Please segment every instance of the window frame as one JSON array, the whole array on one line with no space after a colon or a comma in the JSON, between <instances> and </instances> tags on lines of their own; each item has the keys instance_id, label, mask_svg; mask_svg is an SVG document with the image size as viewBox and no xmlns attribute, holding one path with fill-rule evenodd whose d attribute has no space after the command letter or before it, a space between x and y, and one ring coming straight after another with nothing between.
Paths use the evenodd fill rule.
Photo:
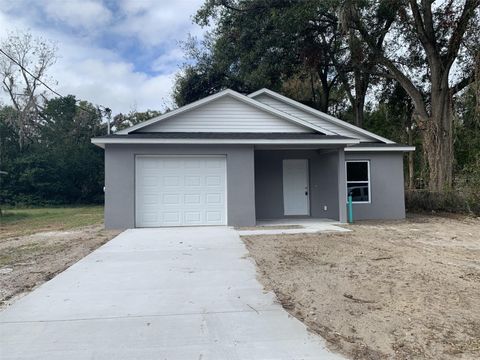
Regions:
<instances>
[{"instance_id":1,"label":"window frame","mask_svg":"<svg viewBox=\"0 0 480 360\"><path fill-rule=\"evenodd\" d=\"M345 181L346 193L346 200L348 204L348 185L351 184L359 183L363 183L367 182L368 184L368 201L352 201L353 204L371 204L372 201L371 182L370 161L371 160L346 160L345 163L345 177L346 183ZM358 162L367 163L367 167L368 179L367 181L348 181L348 163L352 163L354 162Z\"/></svg>"}]
</instances>

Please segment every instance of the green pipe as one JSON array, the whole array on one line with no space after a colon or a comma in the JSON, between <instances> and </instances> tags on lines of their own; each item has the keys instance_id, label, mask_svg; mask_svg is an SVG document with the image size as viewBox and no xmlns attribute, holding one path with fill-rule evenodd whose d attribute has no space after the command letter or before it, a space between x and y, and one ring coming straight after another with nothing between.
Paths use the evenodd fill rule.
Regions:
<instances>
[{"instance_id":1,"label":"green pipe","mask_svg":"<svg viewBox=\"0 0 480 360\"><path fill-rule=\"evenodd\" d=\"M347 202L348 208L348 221L351 225L353 222L353 202L351 194L349 197L348 195L348 204Z\"/></svg>"}]
</instances>

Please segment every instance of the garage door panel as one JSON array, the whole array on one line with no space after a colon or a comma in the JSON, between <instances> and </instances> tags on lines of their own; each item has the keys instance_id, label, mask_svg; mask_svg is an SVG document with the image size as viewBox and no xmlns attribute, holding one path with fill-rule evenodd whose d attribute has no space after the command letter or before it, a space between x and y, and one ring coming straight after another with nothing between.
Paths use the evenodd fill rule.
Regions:
<instances>
[{"instance_id":1,"label":"garage door panel","mask_svg":"<svg viewBox=\"0 0 480 360\"><path fill-rule=\"evenodd\" d=\"M187 225L201 225L202 223L202 215L200 211L189 211L184 213L184 223Z\"/></svg>"},{"instance_id":2,"label":"garage door panel","mask_svg":"<svg viewBox=\"0 0 480 360\"><path fill-rule=\"evenodd\" d=\"M136 226L142 227L197 225L226 225L226 158L217 156L213 157L191 156L137 156L136 161Z\"/></svg>"},{"instance_id":3,"label":"garage door panel","mask_svg":"<svg viewBox=\"0 0 480 360\"><path fill-rule=\"evenodd\" d=\"M220 176L208 176L204 179L206 180L206 184L205 185L210 187L211 186L220 186L220 185L222 182L222 180Z\"/></svg>"},{"instance_id":4,"label":"garage door panel","mask_svg":"<svg viewBox=\"0 0 480 360\"><path fill-rule=\"evenodd\" d=\"M165 158L159 163L159 167L161 168L168 169L178 169L182 166L182 162L177 159L173 158L169 159Z\"/></svg>"},{"instance_id":5,"label":"garage door panel","mask_svg":"<svg viewBox=\"0 0 480 360\"><path fill-rule=\"evenodd\" d=\"M153 158L149 159L146 158L142 163L142 167L146 169L157 169L159 165Z\"/></svg>"},{"instance_id":6,"label":"garage door panel","mask_svg":"<svg viewBox=\"0 0 480 360\"><path fill-rule=\"evenodd\" d=\"M148 210L146 210L142 215L142 219L144 223L157 223L158 221L158 215L156 211L154 212L148 212Z\"/></svg>"},{"instance_id":7,"label":"garage door panel","mask_svg":"<svg viewBox=\"0 0 480 360\"><path fill-rule=\"evenodd\" d=\"M180 205L181 201L180 202L181 196L182 195L177 193L175 194L164 193L162 197L162 204L169 206L174 205Z\"/></svg>"},{"instance_id":8,"label":"garage door panel","mask_svg":"<svg viewBox=\"0 0 480 360\"><path fill-rule=\"evenodd\" d=\"M179 211L174 211L168 212L166 211L161 213L161 221L162 221L164 225L163 226L167 225L168 226L177 226L181 225L181 215Z\"/></svg>"},{"instance_id":9,"label":"garage door panel","mask_svg":"<svg viewBox=\"0 0 480 360\"><path fill-rule=\"evenodd\" d=\"M209 168L215 168L219 169L224 167L224 161L220 159L209 159L211 160L206 162L206 167Z\"/></svg>"},{"instance_id":10,"label":"garage door panel","mask_svg":"<svg viewBox=\"0 0 480 360\"><path fill-rule=\"evenodd\" d=\"M220 222L222 219L222 215L221 211L207 211L206 214L206 222L209 223L213 223Z\"/></svg>"},{"instance_id":11,"label":"garage door panel","mask_svg":"<svg viewBox=\"0 0 480 360\"><path fill-rule=\"evenodd\" d=\"M163 181L163 185L166 186L170 187L174 186L181 186L181 180L179 176L164 176L162 177Z\"/></svg>"},{"instance_id":12,"label":"garage door panel","mask_svg":"<svg viewBox=\"0 0 480 360\"><path fill-rule=\"evenodd\" d=\"M143 196L143 202L145 206L146 209L148 205L154 205L158 204L158 196L155 194L151 195L147 195ZM155 212L156 206L153 209Z\"/></svg>"},{"instance_id":13,"label":"garage door panel","mask_svg":"<svg viewBox=\"0 0 480 360\"><path fill-rule=\"evenodd\" d=\"M223 197L221 193L210 193L206 194L206 204L209 204L218 205L223 203Z\"/></svg>"},{"instance_id":14,"label":"garage door panel","mask_svg":"<svg viewBox=\"0 0 480 360\"><path fill-rule=\"evenodd\" d=\"M202 162L201 161L197 161L194 159L190 160L184 160L184 168L187 169L200 169L202 164L201 164Z\"/></svg>"},{"instance_id":15,"label":"garage door panel","mask_svg":"<svg viewBox=\"0 0 480 360\"><path fill-rule=\"evenodd\" d=\"M145 176L142 180L143 185L145 186L156 187L156 185L158 182L158 177L154 176Z\"/></svg>"},{"instance_id":16,"label":"garage door panel","mask_svg":"<svg viewBox=\"0 0 480 360\"><path fill-rule=\"evenodd\" d=\"M184 204L187 205L198 205L202 203L202 197L200 193L196 193L198 194L185 194L184 197Z\"/></svg>"},{"instance_id":17,"label":"garage door panel","mask_svg":"<svg viewBox=\"0 0 480 360\"><path fill-rule=\"evenodd\" d=\"M184 186L189 187L197 187L202 185L201 178L200 176L185 176L184 179Z\"/></svg>"}]
</instances>

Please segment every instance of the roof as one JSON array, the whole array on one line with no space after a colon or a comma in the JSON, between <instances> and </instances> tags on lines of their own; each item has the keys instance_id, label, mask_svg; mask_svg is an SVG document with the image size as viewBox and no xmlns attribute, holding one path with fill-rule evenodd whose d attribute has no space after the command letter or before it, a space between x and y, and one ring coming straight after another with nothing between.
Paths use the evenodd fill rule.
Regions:
<instances>
[{"instance_id":1,"label":"roof","mask_svg":"<svg viewBox=\"0 0 480 360\"><path fill-rule=\"evenodd\" d=\"M194 102L169 112L123 130L118 131L117 134L128 134L141 129L152 124L163 121L177 115L194 109L223 97L229 96L263 111L277 116L280 118L296 124L327 135L335 135L334 133L299 118L278 110L248 97L230 89L226 89L217 93Z\"/></svg>"},{"instance_id":2,"label":"roof","mask_svg":"<svg viewBox=\"0 0 480 360\"><path fill-rule=\"evenodd\" d=\"M97 137L95 139L124 139L128 138L133 139L323 139L346 140L355 140L355 139L343 136L335 135L326 135L318 133L226 133L214 132L210 133L198 132L165 132L147 133L138 132L124 135L120 134L114 134Z\"/></svg>"},{"instance_id":3,"label":"roof","mask_svg":"<svg viewBox=\"0 0 480 360\"><path fill-rule=\"evenodd\" d=\"M399 151L406 152L415 150L414 146L407 145L394 143L384 144L386 143L359 143L346 148L345 147L345 151L351 152L374 151Z\"/></svg>"},{"instance_id":4,"label":"roof","mask_svg":"<svg viewBox=\"0 0 480 360\"><path fill-rule=\"evenodd\" d=\"M348 151L356 151L387 150L410 151L414 148L396 144L392 141L312 108L267 89L262 89L246 96L230 89L226 89L220 92L164 114L117 132L111 135L92 138L92 143L101 146L108 143L158 143L185 144L189 143L260 144L340 144L351 145L363 143L369 147L357 148ZM246 117L249 112L248 108L220 110L222 101L233 101L232 98L255 109L254 117L249 119L251 126L246 126L242 116L238 117L239 112ZM223 98L224 100L208 106L216 111L216 125L212 125L211 119L208 114L201 119L203 109L195 113L187 113L205 105ZM178 126L170 127L161 123L168 119L173 119L165 124L172 123L174 117L185 112L194 121ZM265 121L266 117L282 120L287 126L279 127ZM224 119L234 123L234 129L223 126ZM174 124L182 124L181 115ZM393 147L379 147L379 144L386 145L397 145ZM257 132L241 132L244 130L252 130ZM272 128L278 132L270 132ZM233 119L232 114L237 116Z\"/></svg>"},{"instance_id":5,"label":"roof","mask_svg":"<svg viewBox=\"0 0 480 360\"><path fill-rule=\"evenodd\" d=\"M102 147L106 144L207 144L205 145L224 144L283 145L330 145L347 146L359 143L359 140L342 136L334 135L325 135L317 133L205 133L169 132L143 133L122 134L114 134L92 138L92 143Z\"/></svg>"},{"instance_id":6,"label":"roof","mask_svg":"<svg viewBox=\"0 0 480 360\"><path fill-rule=\"evenodd\" d=\"M267 95L289 105L313 115L323 120L333 123L338 126L342 128L346 128L365 135L378 141L385 143L395 143L390 140L373 133L354 125L308 106L301 103L292 99L270 90L265 88L259 90L248 95L251 98L255 98L261 95Z\"/></svg>"}]
</instances>

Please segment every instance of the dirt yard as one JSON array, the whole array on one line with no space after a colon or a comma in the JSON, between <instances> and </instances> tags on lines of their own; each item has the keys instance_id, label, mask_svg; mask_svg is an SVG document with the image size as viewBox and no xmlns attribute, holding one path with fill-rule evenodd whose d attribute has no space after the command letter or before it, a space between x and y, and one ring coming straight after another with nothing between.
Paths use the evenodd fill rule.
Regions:
<instances>
[{"instance_id":1,"label":"dirt yard","mask_svg":"<svg viewBox=\"0 0 480 360\"><path fill-rule=\"evenodd\" d=\"M349 226L353 233L253 236L243 238L259 269L260 280L268 290L273 290L285 308L293 315L305 323L310 329L326 338L331 348L355 359L480 359L480 218L475 218L414 215L405 221L389 222L363 222Z\"/></svg>"},{"instance_id":2,"label":"dirt yard","mask_svg":"<svg viewBox=\"0 0 480 360\"><path fill-rule=\"evenodd\" d=\"M37 286L52 278L115 236L119 231L107 231L103 229L102 216L98 216L99 210L95 208L82 208L82 210L58 209L30 210L20 211L12 215L12 219L5 217L0 225L0 311L7 306L17 298L27 293ZM83 226L86 221L95 225ZM24 212L28 212L28 216L24 216Z\"/></svg>"}]
</instances>

